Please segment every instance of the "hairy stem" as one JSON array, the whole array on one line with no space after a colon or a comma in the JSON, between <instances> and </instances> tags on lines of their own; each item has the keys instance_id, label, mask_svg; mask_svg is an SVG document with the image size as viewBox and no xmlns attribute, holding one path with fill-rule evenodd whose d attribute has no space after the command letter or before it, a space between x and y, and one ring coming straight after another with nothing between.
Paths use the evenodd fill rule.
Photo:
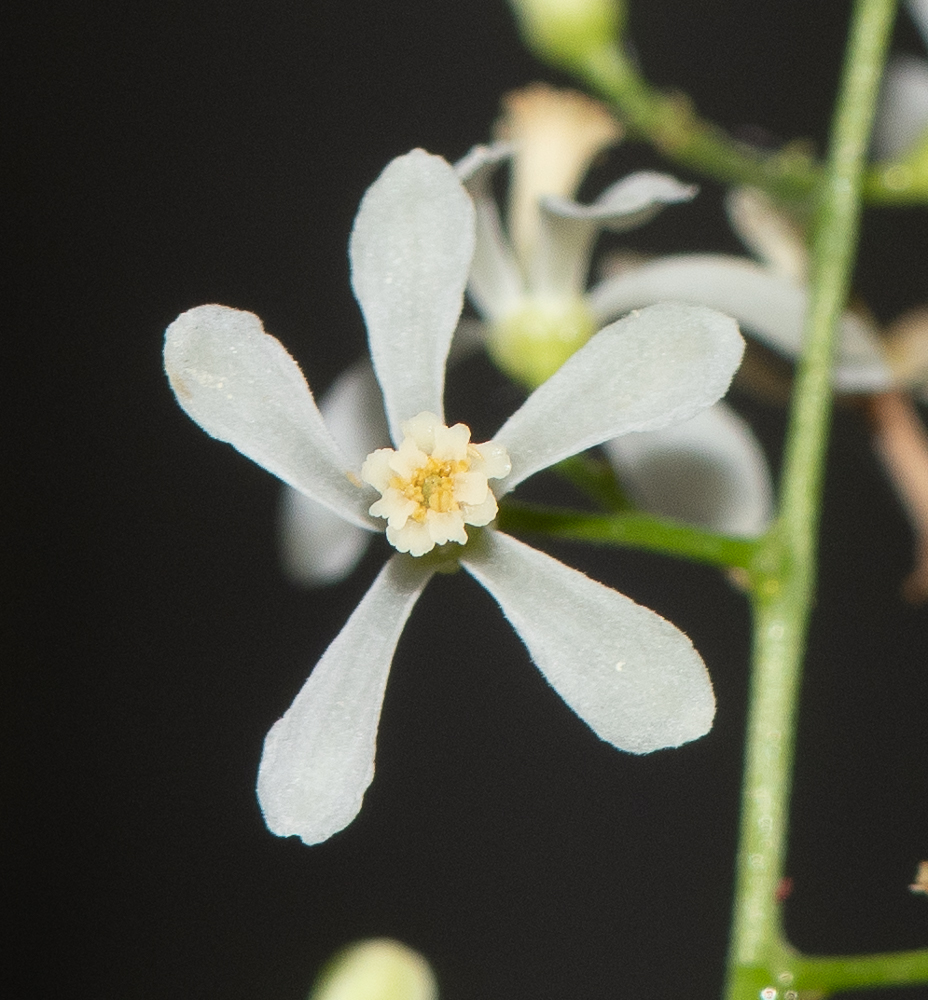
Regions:
<instances>
[{"instance_id":1,"label":"hairy stem","mask_svg":"<svg viewBox=\"0 0 928 1000\"><path fill-rule=\"evenodd\" d=\"M756 628L742 804L742 828L736 867L736 893L726 995L729 1000L756 1000L759 989L777 989L795 982L794 954L782 940L777 891L783 877L798 698L809 617L814 598L817 539L825 455L831 412L831 373L835 334L848 294L858 235L864 159L897 0L856 0L840 92L832 128L830 151L819 192L812 250L812 285L805 332L805 349L797 377L787 439L779 517L755 563L754 599Z\"/></svg>"}]
</instances>

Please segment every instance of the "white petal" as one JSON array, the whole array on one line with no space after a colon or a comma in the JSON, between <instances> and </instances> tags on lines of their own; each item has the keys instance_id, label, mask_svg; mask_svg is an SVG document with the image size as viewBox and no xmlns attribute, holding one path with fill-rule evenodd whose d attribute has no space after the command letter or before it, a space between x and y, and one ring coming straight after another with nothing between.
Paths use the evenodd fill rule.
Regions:
<instances>
[{"instance_id":1,"label":"white petal","mask_svg":"<svg viewBox=\"0 0 928 1000\"><path fill-rule=\"evenodd\" d=\"M386 682L394 651L405 622L432 572L408 558L395 557L388 562L354 613L320 660L285 715L271 728L265 741L257 782L258 797L269 830L280 836L298 836L307 844L320 843L349 824L360 810L363 796L373 777L376 736Z\"/></svg>"},{"instance_id":2,"label":"white petal","mask_svg":"<svg viewBox=\"0 0 928 1000\"><path fill-rule=\"evenodd\" d=\"M462 545L468 540L461 511L442 513L434 511L429 511L426 518L425 525L432 541L437 545L442 545L452 541Z\"/></svg>"},{"instance_id":3,"label":"white petal","mask_svg":"<svg viewBox=\"0 0 928 1000\"><path fill-rule=\"evenodd\" d=\"M494 520L498 512L498 506L492 492L488 490L485 498L480 504L462 504L462 511L465 523L474 526L484 526Z\"/></svg>"},{"instance_id":4,"label":"white petal","mask_svg":"<svg viewBox=\"0 0 928 1000\"><path fill-rule=\"evenodd\" d=\"M499 317L514 309L524 294L524 283L512 245L504 233L496 200L491 185L491 178L499 163L510 158L512 151L510 144L497 143L490 146L476 146L454 166L458 175L473 200L476 211L476 241L468 284L468 293L475 307L481 315L491 320Z\"/></svg>"},{"instance_id":5,"label":"white petal","mask_svg":"<svg viewBox=\"0 0 928 1000\"><path fill-rule=\"evenodd\" d=\"M361 479L382 494L388 489L390 482L394 477L395 473L389 463L396 453L390 448L379 448L370 453L361 465Z\"/></svg>"},{"instance_id":6,"label":"white petal","mask_svg":"<svg viewBox=\"0 0 928 1000\"><path fill-rule=\"evenodd\" d=\"M928 127L928 61L910 56L897 56L890 61L884 79L877 113L874 124L873 148L878 157L888 159L903 155L921 138Z\"/></svg>"},{"instance_id":7,"label":"white petal","mask_svg":"<svg viewBox=\"0 0 928 1000\"><path fill-rule=\"evenodd\" d=\"M394 442L401 440L400 423L426 409L441 416L445 364L450 343L459 318L474 245L474 207L450 165L438 157L416 150L392 161L364 195L351 235L350 252L353 288L365 317L375 371L384 393L385 407Z\"/></svg>"},{"instance_id":8,"label":"white petal","mask_svg":"<svg viewBox=\"0 0 928 1000\"><path fill-rule=\"evenodd\" d=\"M281 557L285 570L294 581L311 586L321 586L337 582L350 574L368 548L370 533L345 523L342 518L289 486L285 485L279 510L278 535ZM389 436L379 387L368 358L351 366L336 379L320 400L319 407L327 427L353 467L360 468L367 455L388 442Z\"/></svg>"},{"instance_id":9,"label":"white petal","mask_svg":"<svg viewBox=\"0 0 928 1000\"><path fill-rule=\"evenodd\" d=\"M725 198L725 208L732 228L750 252L771 270L799 282L807 282L809 257L803 230L770 195L760 189L743 186L730 189Z\"/></svg>"},{"instance_id":10,"label":"white petal","mask_svg":"<svg viewBox=\"0 0 928 1000\"><path fill-rule=\"evenodd\" d=\"M489 489L486 474L482 472L465 472L454 475L453 480L453 488L454 498L458 503L473 506L481 504L485 501Z\"/></svg>"},{"instance_id":11,"label":"white petal","mask_svg":"<svg viewBox=\"0 0 928 1000\"><path fill-rule=\"evenodd\" d=\"M436 546L426 523L416 521L410 518L400 528L388 526L386 534L388 540L399 552L408 553L414 557L420 557L431 551Z\"/></svg>"},{"instance_id":12,"label":"white petal","mask_svg":"<svg viewBox=\"0 0 928 1000\"><path fill-rule=\"evenodd\" d=\"M655 431L623 435L604 443L603 448L619 475L621 483L638 506L650 513L674 518L729 535L754 536L766 530L772 514L772 487L768 466L760 446L746 422L722 401L684 422Z\"/></svg>"},{"instance_id":13,"label":"white petal","mask_svg":"<svg viewBox=\"0 0 928 1000\"><path fill-rule=\"evenodd\" d=\"M286 573L294 582L309 586L324 586L336 583L350 575L367 550L372 536L370 532L345 522L341 517L294 489L286 486L281 494L278 529L281 562Z\"/></svg>"},{"instance_id":14,"label":"white petal","mask_svg":"<svg viewBox=\"0 0 928 1000\"><path fill-rule=\"evenodd\" d=\"M805 287L741 258L718 255L686 255L663 258L605 280L589 293L590 305L600 321L655 302L675 300L704 305L735 317L742 326L768 346L790 358L797 357L801 349L804 317L809 297ZM859 392L883 391L891 386L892 379L875 336L868 324L848 311L842 319L834 384L842 391Z\"/></svg>"},{"instance_id":15,"label":"white petal","mask_svg":"<svg viewBox=\"0 0 928 1000\"><path fill-rule=\"evenodd\" d=\"M180 406L211 436L229 443L252 460L349 521L372 530L377 529L367 514L370 497L350 471L350 465L327 429L298 365L275 338L266 334L259 318L253 314L217 305L206 305L182 313L166 330L164 352L165 369Z\"/></svg>"},{"instance_id":16,"label":"white petal","mask_svg":"<svg viewBox=\"0 0 928 1000\"><path fill-rule=\"evenodd\" d=\"M604 229L621 232L637 227L656 215L664 205L690 200L697 192L695 187L682 184L670 176L652 172L641 172L629 176L612 185L591 205L582 205L563 198L545 198L541 204L541 225L537 249L534 256L530 283L534 293L568 297L578 295L586 285L590 256L596 236Z\"/></svg>"},{"instance_id":17,"label":"white petal","mask_svg":"<svg viewBox=\"0 0 928 1000\"><path fill-rule=\"evenodd\" d=\"M928 0L907 0L907 6L909 14L921 34L926 45L928 45Z\"/></svg>"},{"instance_id":18,"label":"white petal","mask_svg":"<svg viewBox=\"0 0 928 1000\"><path fill-rule=\"evenodd\" d=\"M365 358L352 365L336 378L320 401L320 410L333 437L354 466L359 468L366 457L374 450L389 445L389 432L384 412L381 392L369 359Z\"/></svg>"},{"instance_id":19,"label":"white petal","mask_svg":"<svg viewBox=\"0 0 928 1000\"><path fill-rule=\"evenodd\" d=\"M632 314L600 331L530 396L493 438L507 449L512 462L512 472L494 492L498 498L533 473L578 452L630 431L652 430L685 420L723 396L740 362L744 344L734 320L708 309L666 302Z\"/></svg>"},{"instance_id":20,"label":"white petal","mask_svg":"<svg viewBox=\"0 0 928 1000\"><path fill-rule=\"evenodd\" d=\"M484 533L484 544L466 548L461 561L466 569L493 595L529 650L532 659L558 694L602 739L623 750L640 753L676 746L705 734L711 726L715 703L708 671L687 637L668 621L613 590L502 533L490 530Z\"/></svg>"}]
</instances>

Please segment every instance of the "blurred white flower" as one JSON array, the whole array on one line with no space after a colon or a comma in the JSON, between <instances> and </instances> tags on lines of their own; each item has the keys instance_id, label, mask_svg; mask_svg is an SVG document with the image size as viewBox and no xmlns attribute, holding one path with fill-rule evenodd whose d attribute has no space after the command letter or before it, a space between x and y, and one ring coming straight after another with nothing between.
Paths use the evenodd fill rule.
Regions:
<instances>
[{"instance_id":1,"label":"blurred white flower","mask_svg":"<svg viewBox=\"0 0 928 1000\"><path fill-rule=\"evenodd\" d=\"M590 206L570 200L594 159L622 136L622 127L601 104L580 93L535 84L506 96L494 146L477 146L455 166L476 207L476 245L466 291L483 322L461 321L451 350L462 353L483 343L503 369L531 389L543 382L600 328L633 308L602 309L585 289L595 238L605 229L619 233L643 224L668 205L688 201L696 190L662 173L640 172L613 184ZM734 535L754 536L766 528L772 507L772 491L766 459L744 420L721 402L687 422L606 442L605 451L630 497L643 509ZM330 583L347 576L368 547L364 531L350 529L322 507L293 490L285 490L280 517L281 550L286 569L294 580L314 585ZM319 403L334 436L350 457L359 462L384 438L383 419L376 406L377 385L369 364L360 361L335 382ZM493 173L507 161L511 165L507 218L501 218L491 184ZM640 306L675 299L675 294L655 292Z\"/></svg>"},{"instance_id":2,"label":"blurred white flower","mask_svg":"<svg viewBox=\"0 0 928 1000\"><path fill-rule=\"evenodd\" d=\"M416 471L432 460L455 463L467 430L444 429L443 390L446 356L460 313L474 245L474 205L446 161L417 150L393 161L365 194L352 231L350 250L353 287L365 318L371 354L393 444L404 454L393 466L404 490L414 479L424 501L427 475L439 477L428 489L451 491L449 503L473 506L477 525L487 517L488 478L497 480L494 502L538 470L615 436L687 420L725 393L744 346L734 321L704 308L659 304L601 330L530 397L474 457L475 468ZM635 754L680 744L704 734L711 725L715 704L706 668L685 635L657 614L490 526L461 534L442 524L430 541L447 536L449 542L422 558L395 552L289 708L267 735L258 778L258 796L268 827L280 836L299 835L307 844L323 841L352 821L373 776L376 734L387 675L399 635L422 589L442 564L457 562L494 596L548 682L601 739ZM362 482L363 471L335 443L296 363L252 314L212 304L184 312L165 332L165 368L180 405L209 434L225 441L348 523L368 532L384 528L372 510L400 521L404 513ZM390 487L374 448L368 455L368 480ZM459 471L482 480L452 481Z\"/></svg>"},{"instance_id":3,"label":"blurred white flower","mask_svg":"<svg viewBox=\"0 0 928 1000\"><path fill-rule=\"evenodd\" d=\"M903 595L914 604L928 600L928 436L914 400L928 400L928 307L908 311L880 330L869 316L847 311L842 323L835 377L836 389L859 398L870 420L874 447L908 515L915 537L914 569L903 584ZM782 297L801 295L802 308L797 323L804 313L809 261L804 234L768 196L758 190L742 188L729 192L728 214L734 230L763 264L720 256L706 257L697 261L680 259L655 266L669 268L681 286L689 282L693 292L688 300L726 309L743 320L746 328L789 359L796 360L800 352L799 328L789 320L789 307ZM762 287L757 305L767 307L771 320L765 328L734 306L736 298ZM924 3L922 12L928 17L928 2Z\"/></svg>"},{"instance_id":4,"label":"blurred white flower","mask_svg":"<svg viewBox=\"0 0 928 1000\"><path fill-rule=\"evenodd\" d=\"M596 298L603 286L586 289L593 247L601 231L624 232L644 224L666 206L691 200L697 190L661 173L638 172L610 186L589 206L571 200L595 157L621 138L622 128L602 105L581 94L536 84L505 96L495 146L475 148L456 166L477 207L477 244L467 294L485 321L484 336L490 353L502 368L531 387L544 380L597 329L636 307L676 299L674 292L656 289L647 301L603 309ZM629 496L642 509L732 535L755 536L767 528L772 510L772 488L766 459L746 422L721 401L685 423L646 433L623 436L604 443L605 452ZM500 215L491 185L493 172L506 160L511 163L508 205L505 221Z\"/></svg>"}]
</instances>

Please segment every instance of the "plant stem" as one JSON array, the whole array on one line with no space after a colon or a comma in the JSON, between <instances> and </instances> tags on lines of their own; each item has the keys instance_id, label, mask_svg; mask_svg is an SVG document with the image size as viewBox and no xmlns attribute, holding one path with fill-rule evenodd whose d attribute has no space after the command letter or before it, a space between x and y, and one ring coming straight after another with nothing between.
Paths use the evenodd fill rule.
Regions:
<instances>
[{"instance_id":1,"label":"plant stem","mask_svg":"<svg viewBox=\"0 0 928 1000\"><path fill-rule=\"evenodd\" d=\"M715 124L700 118L688 100L681 95L666 95L654 89L640 74L619 43L589 50L574 68L586 82L615 104L627 124L671 160L726 183L760 186L783 198L791 200L807 198L813 190L821 170L808 155L789 149L773 154L757 150L747 144L736 142Z\"/></svg>"},{"instance_id":2,"label":"plant stem","mask_svg":"<svg viewBox=\"0 0 928 1000\"><path fill-rule=\"evenodd\" d=\"M505 530L516 532L536 532L555 537L641 549L721 567L749 569L752 565L758 548L757 541L713 533L678 522L645 514L631 513L592 514L582 511L566 510L514 501L507 498L499 511L499 527Z\"/></svg>"},{"instance_id":3,"label":"plant stem","mask_svg":"<svg viewBox=\"0 0 928 1000\"><path fill-rule=\"evenodd\" d=\"M902 986L928 982L928 949L879 954L828 957L824 956L804 956L793 961L794 975L793 986L803 990L823 992L871 986Z\"/></svg>"},{"instance_id":4,"label":"plant stem","mask_svg":"<svg viewBox=\"0 0 928 1000\"><path fill-rule=\"evenodd\" d=\"M856 0L826 169L822 179L812 251L812 285L805 332L806 346L798 373L787 439L779 519L764 543L755 565L754 594L755 618L754 654L742 803L742 827L736 869L735 903L726 992L727 1000L757 1000L759 989L775 989L795 980L794 954L782 940L777 889L783 877L799 687L810 611L814 598L817 539L825 453L831 413L831 373L835 333L848 293L858 234L864 158L897 0Z\"/></svg>"},{"instance_id":5,"label":"plant stem","mask_svg":"<svg viewBox=\"0 0 928 1000\"><path fill-rule=\"evenodd\" d=\"M823 166L804 146L795 143L772 153L734 139L716 124L701 117L685 96L664 93L649 85L618 41L588 51L570 67L589 85L614 104L629 127L672 161L727 184L745 184L761 188L786 201L807 202L821 180ZM910 169L905 164L883 163L864 172L862 189L865 200L884 205L919 205L928 202L928 184L924 169Z\"/></svg>"}]
</instances>

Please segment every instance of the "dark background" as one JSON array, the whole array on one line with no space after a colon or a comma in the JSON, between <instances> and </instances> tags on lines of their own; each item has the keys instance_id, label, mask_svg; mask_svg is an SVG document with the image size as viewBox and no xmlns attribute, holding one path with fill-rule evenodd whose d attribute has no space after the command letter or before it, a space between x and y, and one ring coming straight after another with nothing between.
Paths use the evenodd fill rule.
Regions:
<instances>
[{"instance_id":1,"label":"dark background","mask_svg":"<svg viewBox=\"0 0 928 1000\"><path fill-rule=\"evenodd\" d=\"M255 311L297 357L317 391L364 350L363 328L348 285L346 241L359 198L390 158L418 145L454 160L488 135L501 92L537 78L566 83L522 52L503 2L103 2L17 4L4 15L4 146L11 177L6 244L13 277L4 302L7 474L9 654L4 658L3 853L14 925L5 975L16 997L301 999L324 958L358 936L393 935L420 949L434 962L446 1000L718 996L728 924L748 655L746 601L718 573L655 557L563 546L551 550L670 618L690 635L711 669L720 705L713 733L685 749L634 759L602 745L546 687L492 601L464 575L434 583L415 611L396 655L381 728L376 777L358 821L321 847L276 839L264 829L252 787L263 738L367 587L385 553L378 548L348 582L315 594L290 586L278 570L274 545L276 481L229 448L210 440L178 410L161 371L162 330L179 311L211 300ZM905 890L928 846L927 611L904 606L896 594L910 563L910 533L853 410L839 412L828 475L820 598L814 621L799 741L787 924L796 945L813 953L915 947L928 944L928 901ZM645 71L659 84L688 90L702 111L731 129L760 126L772 142L807 135L822 148L848 11L831 0L657 0L633 4L633 30ZM881 319L928 298L925 211L867 213L857 284ZM636 249L738 250L723 224L718 189L705 183L701 197L627 239ZM736 397L777 462L784 420L777 407ZM517 398L478 364L462 375L501 420ZM597 169L588 193L632 168L658 163L645 149L625 145ZM895 46L918 53L916 32L902 19Z\"/></svg>"}]
</instances>

